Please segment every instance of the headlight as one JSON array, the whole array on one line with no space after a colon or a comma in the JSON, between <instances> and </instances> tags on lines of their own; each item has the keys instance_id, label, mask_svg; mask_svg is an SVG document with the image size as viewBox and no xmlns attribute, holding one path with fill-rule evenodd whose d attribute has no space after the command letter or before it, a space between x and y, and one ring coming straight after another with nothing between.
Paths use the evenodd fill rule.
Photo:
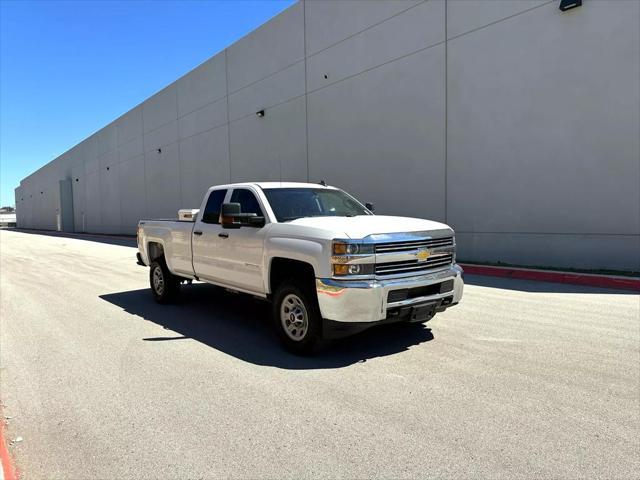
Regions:
<instances>
[{"instance_id":1,"label":"headlight","mask_svg":"<svg viewBox=\"0 0 640 480\"><path fill-rule=\"evenodd\" d=\"M332 247L333 254L331 258L332 270L334 276L350 276L373 275L375 268L375 260L373 244L365 243L359 243L342 240L334 240Z\"/></svg>"},{"instance_id":2,"label":"headlight","mask_svg":"<svg viewBox=\"0 0 640 480\"><path fill-rule=\"evenodd\" d=\"M347 254L347 248L348 244L343 242L334 242L333 245L333 254L336 255L343 255Z\"/></svg>"},{"instance_id":3,"label":"headlight","mask_svg":"<svg viewBox=\"0 0 640 480\"><path fill-rule=\"evenodd\" d=\"M374 264L333 264L333 272L334 276L359 275L372 275L374 271Z\"/></svg>"},{"instance_id":4,"label":"headlight","mask_svg":"<svg viewBox=\"0 0 640 480\"><path fill-rule=\"evenodd\" d=\"M351 267L353 267L356 265L336 264L334 265L333 266L333 271L334 275L346 275L350 274Z\"/></svg>"},{"instance_id":5,"label":"headlight","mask_svg":"<svg viewBox=\"0 0 640 480\"><path fill-rule=\"evenodd\" d=\"M369 254L373 254L373 245L364 243L355 243L340 241L333 241L333 255L346 255Z\"/></svg>"}]
</instances>

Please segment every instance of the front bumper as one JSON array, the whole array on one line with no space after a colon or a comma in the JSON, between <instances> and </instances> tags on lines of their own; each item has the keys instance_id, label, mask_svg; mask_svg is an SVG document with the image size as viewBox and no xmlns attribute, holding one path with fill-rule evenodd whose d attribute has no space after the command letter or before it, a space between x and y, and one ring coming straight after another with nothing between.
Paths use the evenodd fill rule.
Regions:
<instances>
[{"instance_id":1,"label":"front bumper","mask_svg":"<svg viewBox=\"0 0 640 480\"><path fill-rule=\"evenodd\" d=\"M322 317L327 320L335 322L361 323L382 322L388 318L389 314L402 308L434 303L440 309L459 303L462 296L464 282L462 276L463 271L461 267L455 264L446 269L423 275L393 279L377 280L338 280L327 278L316 279L317 296ZM416 296L402 300L388 302L389 293L395 290L412 289L446 282L448 280L453 280L453 289L449 291L434 293L422 296Z\"/></svg>"}]
</instances>

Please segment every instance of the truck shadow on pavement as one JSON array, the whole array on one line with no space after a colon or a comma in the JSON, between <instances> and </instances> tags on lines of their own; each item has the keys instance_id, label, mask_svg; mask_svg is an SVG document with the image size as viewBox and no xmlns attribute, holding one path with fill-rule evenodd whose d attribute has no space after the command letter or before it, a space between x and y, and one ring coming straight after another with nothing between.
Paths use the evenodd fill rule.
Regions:
<instances>
[{"instance_id":1,"label":"truck shadow on pavement","mask_svg":"<svg viewBox=\"0 0 640 480\"><path fill-rule=\"evenodd\" d=\"M380 326L350 337L330 343L314 357L299 357L282 350L271 330L270 304L248 296L230 293L222 289L206 284L194 284L182 288L179 304L171 305L158 305L153 299L149 288L102 295L100 298L115 305L132 314L172 331L165 336L143 338L142 341L159 342L192 339L247 362L286 369L324 369L339 368L378 357L392 355L433 339L432 331L421 324L400 324Z\"/></svg>"}]
</instances>

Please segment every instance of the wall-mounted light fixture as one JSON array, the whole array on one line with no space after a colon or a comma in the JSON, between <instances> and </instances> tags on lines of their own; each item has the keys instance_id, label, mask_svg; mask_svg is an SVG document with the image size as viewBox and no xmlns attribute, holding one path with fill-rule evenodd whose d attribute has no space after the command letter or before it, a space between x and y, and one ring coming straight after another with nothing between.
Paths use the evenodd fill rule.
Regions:
<instances>
[{"instance_id":1,"label":"wall-mounted light fixture","mask_svg":"<svg viewBox=\"0 0 640 480\"><path fill-rule=\"evenodd\" d=\"M574 8L579 7L582 5L582 0L561 0L559 7L559 9L563 12Z\"/></svg>"},{"instance_id":2,"label":"wall-mounted light fixture","mask_svg":"<svg viewBox=\"0 0 640 480\"><path fill-rule=\"evenodd\" d=\"M257 110L256 115L261 118L264 117L265 113L265 111L266 110L262 109L258 111Z\"/></svg>"}]
</instances>

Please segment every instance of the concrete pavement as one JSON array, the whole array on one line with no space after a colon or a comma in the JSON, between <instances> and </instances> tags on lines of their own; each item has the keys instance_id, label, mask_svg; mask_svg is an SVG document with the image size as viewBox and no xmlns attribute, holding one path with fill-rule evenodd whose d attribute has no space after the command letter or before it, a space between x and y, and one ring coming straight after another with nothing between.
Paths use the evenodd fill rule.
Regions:
<instances>
[{"instance_id":1,"label":"concrete pavement","mask_svg":"<svg viewBox=\"0 0 640 480\"><path fill-rule=\"evenodd\" d=\"M537 282L470 276L462 303L423 326L390 326L344 340L315 358L301 359L281 351L267 328L268 305L200 284L185 289L181 305L156 306L147 287L147 270L135 265L135 249L128 240L87 239L6 231L0 233L0 325L1 397L11 418L7 438L23 437L23 441L10 447L23 479L58 478L392 478L442 477L451 478L638 478L640 470L640 297L634 293Z\"/></svg>"}]
</instances>

